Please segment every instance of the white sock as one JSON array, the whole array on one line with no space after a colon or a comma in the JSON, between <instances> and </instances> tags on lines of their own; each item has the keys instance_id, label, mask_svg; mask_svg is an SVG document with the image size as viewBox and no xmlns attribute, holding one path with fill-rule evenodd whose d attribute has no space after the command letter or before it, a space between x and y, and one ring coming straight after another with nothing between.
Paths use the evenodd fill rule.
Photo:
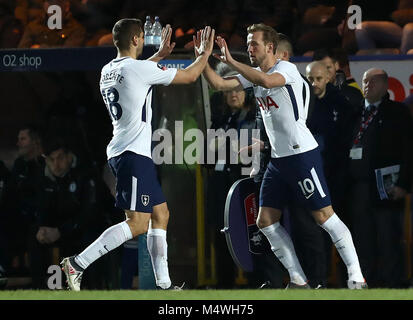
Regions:
<instances>
[{"instance_id":1,"label":"white sock","mask_svg":"<svg viewBox=\"0 0 413 320\"><path fill-rule=\"evenodd\" d=\"M100 237L91 244L81 253L75 257L75 261L81 268L85 269L92 263L99 258L108 252L116 248L128 240L132 239L132 234L130 229L126 221L117 224L110 227L103 232Z\"/></svg>"},{"instance_id":2,"label":"white sock","mask_svg":"<svg viewBox=\"0 0 413 320\"><path fill-rule=\"evenodd\" d=\"M156 285L164 289L171 287L171 281L169 275L167 256L167 251L166 230L160 229L149 229L147 236L147 244L150 255L156 281Z\"/></svg>"},{"instance_id":3,"label":"white sock","mask_svg":"<svg viewBox=\"0 0 413 320\"><path fill-rule=\"evenodd\" d=\"M303 285L307 283L307 279L303 271L296 255L294 247L291 239L289 235L285 229L281 226L279 222L277 222L272 225L260 229L268 239L271 245L271 249L289 273L290 281L298 285Z\"/></svg>"},{"instance_id":4,"label":"white sock","mask_svg":"<svg viewBox=\"0 0 413 320\"><path fill-rule=\"evenodd\" d=\"M338 216L334 213L324 224L320 225L322 228L328 232L341 257L347 268L349 280L351 280L359 282L363 282L364 280L359 263L358 257L354 246L351 234L349 230L346 225L342 222Z\"/></svg>"}]
</instances>

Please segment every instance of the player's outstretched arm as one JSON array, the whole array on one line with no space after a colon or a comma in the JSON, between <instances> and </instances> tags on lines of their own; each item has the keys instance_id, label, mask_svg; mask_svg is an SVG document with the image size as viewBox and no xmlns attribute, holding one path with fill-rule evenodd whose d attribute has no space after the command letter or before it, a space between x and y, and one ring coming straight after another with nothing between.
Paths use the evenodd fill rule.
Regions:
<instances>
[{"instance_id":1,"label":"player's outstretched arm","mask_svg":"<svg viewBox=\"0 0 413 320\"><path fill-rule=\"evenodd\" d=\"M195 82L198 78L205 67L208 61L209 56L211 55L214 44L215 32L216 31L209 26L207 26L202 30L200 32L200 45L198 49L198 55L195 60L191 65L186 68L182 70L177 70L175 77L171 83L174 84L187 84Z\"/></svg>"},{"instance_id":2,"label":"player's outstretched arm","mask_svg":"<svg viewBox=\"0 0 413 320\"><path fill-rule=\"evenodd\" d=\"M275 73L269 74L255 69L247 65L237 61L232 57L230 53L226 42L224 38L218 36L216 42L220 49L221 54L214 54L213 56L222 62L229 65L236 70L248 80L253 83L262 87L267 88L279 87L284 86L286 82L284 77L279 73Z\"/></svg>"},{"instance_id":3,"label":"player's outstretched arm","mask_svg":"<svg viewBox=\"0 0 413 320\"><path fill-rule=\"evenodd\" d=\"M204 71L203 69L203 74L206 79L212 88L216 90L223 91L238 89L243 89L240 83L236 77L232 77L224 78L220 77L210 66L207 62ZM195 56L198 57L199 55L201 45L200 36L200 31L198 31L196 35L193 36L194 48Z\"/></svg>"},{"instance_id":4,"label":"player's outstretched arm","mask_svg":"<svg viewBox=\"0 0 413 320\"><path fill-rule=\"evenodd\" d=\"M175 41L171 43L172 29L171 27L168 23L162 30L161 39L161 43L159 48L157 52L151 57L146 60L149 60L157 63L171 54L176 44Z\"/></svg>"}]
</instances>

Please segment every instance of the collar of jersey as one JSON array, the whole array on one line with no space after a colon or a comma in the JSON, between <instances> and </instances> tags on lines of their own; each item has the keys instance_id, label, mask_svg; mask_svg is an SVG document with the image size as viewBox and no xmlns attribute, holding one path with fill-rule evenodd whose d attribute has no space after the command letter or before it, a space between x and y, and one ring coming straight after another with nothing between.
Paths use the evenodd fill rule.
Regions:
<instances>
[{"instance_id":1,"label":"collar of jersey","mask_svg":"<svg viewBox=\"0 0 413 320\"><path fill-rule=\"evenodd\" d=\"M112 61L114 62L119 62L128 58L132 58L129 56L125 56L127 57L116 58Z\"/></svg>"},{"instance_id":2,"label":"collar of jersey","mask_svg":"<svg viewBox=\"0 0 413 320\"><path fill-rule=\"evenodd\" d=\"M270 68L267 72L267 74L271 72L276 66L280 61L283 61L281 59L277 59L274 65L272 65L274 66ZM258 67L260 71L262 71L260 67Z\"/></svg>"}]
</instances>

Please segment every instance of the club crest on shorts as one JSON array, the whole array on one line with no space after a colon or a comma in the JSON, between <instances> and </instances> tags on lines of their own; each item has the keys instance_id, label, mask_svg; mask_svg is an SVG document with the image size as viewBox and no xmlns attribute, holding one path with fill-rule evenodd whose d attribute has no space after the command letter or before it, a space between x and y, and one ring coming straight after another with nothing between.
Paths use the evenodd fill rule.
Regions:
<instances>
[{"instance_id":1,"label":"club crest on shorts","mask_svg":"<svg viewBox=\"0 0 413 320\"><path fill-rule=\"evenodd\" d=\"M76 191L77 187L76 183L74 182L72 182L69 186L69 191L72 193Z\"/></svg>"},{"instance_id":2,"label":"club crest on shorts","mask_svg":"<svg viewBox=\"0 0 413 320\"><path fill-rule=\"evenodd\" d=\"M149 204L150 198L148 195L142 195L141 198L142 203L145 207L146 206Z\"/></svg>"}]
</instances>

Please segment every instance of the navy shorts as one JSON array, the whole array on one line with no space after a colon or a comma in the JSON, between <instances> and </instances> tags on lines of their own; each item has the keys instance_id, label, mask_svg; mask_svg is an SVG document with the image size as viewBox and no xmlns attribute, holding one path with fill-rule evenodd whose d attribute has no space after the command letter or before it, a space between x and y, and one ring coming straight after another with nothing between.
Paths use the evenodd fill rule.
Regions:
<instances>
[{"instance_id":1,"label":"navy shorts","mask_svg":"<svg viewBox=\"0 0 413 320\"><path fill-rule=\"evenodd\" d=\"M116 206L122 209L140 212L152 213L154 206L166 202L157 177L155 166L152 159L127 150L120 155L109 159L108 163L112 171L116 178Z\"/></svg>"},{"instance_id":2,"label":"navy shorts","mask_svg":"<svg viewBox=\"0 0 413 320\"><path fill-rule=\"evenodd\" d=\"M322 159L318 148L306 152L290 156L278 158L272 158L267 167L260 190L260 207L269 207L281 210L288 204L288 200L298 202L310 210L317 210L327 206L331 205L331 201L323 169Z\"/></svg>"}]
</instances>

